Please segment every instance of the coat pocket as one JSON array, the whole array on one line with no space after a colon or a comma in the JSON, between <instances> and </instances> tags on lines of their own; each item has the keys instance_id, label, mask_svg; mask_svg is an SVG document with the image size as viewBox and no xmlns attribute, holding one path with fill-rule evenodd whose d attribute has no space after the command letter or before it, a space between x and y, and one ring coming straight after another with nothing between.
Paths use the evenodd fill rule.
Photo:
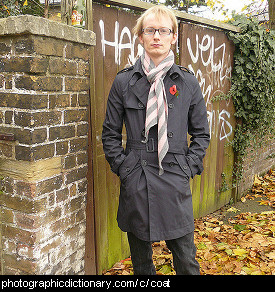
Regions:
<instances>
[{"instance_id":1,"label":"coat pocket","mask_svg":"<svg viewBox=\"0 0 275 292\"><path fill-rule=\"evenodd\" d=\"M139 157L136 151L132 150L126 157L123 162L120 166L119 169L119 175L121 180L124 180L132 171L136 165L139 160Z\"/></svg>"},{"instance_id":2,"label":"coat pocket","mask_svg":"<svg viewBox=\"0 0 275 292\"><path fill-rule=\"evenodd\" d=\"M190 178L192 173L191 172L190 168L187 162L186 158L184 154L174 154L175 157L180 166L180 167L185 174Z\"/></svg>"}]
</instances>

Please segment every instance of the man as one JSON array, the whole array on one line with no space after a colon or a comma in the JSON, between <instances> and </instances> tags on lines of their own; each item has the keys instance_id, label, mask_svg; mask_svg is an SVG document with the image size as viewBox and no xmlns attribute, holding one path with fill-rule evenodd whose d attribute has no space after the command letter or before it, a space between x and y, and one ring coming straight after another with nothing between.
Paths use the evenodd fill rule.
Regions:
<instances>
[{"instance_id":1,"label":"man","mask_svg":"<svg viewBox=\"0 0 275 292\"><path fill-rule=\"evenodd\" d=\"M120 176L121 184L117 221L121 230L127 232L133 266L134 274L156 274L152 259L152 249L151 242L165 240L173 255L173 263L177 274L199 274L199 265L195 259L196 250L193 237L194 225L192 202L189 179L203 171L202 161L210 140L205 103L197 80L187 69L174 64L174 55L170 47L177 42L177 20L172 11L161 5L157 5L146 11L138 20L134 30L144 48L144 53L134 66L123 70L117 74L109 94L105 120L103 126L102 138L105 155L113 172ZM127 143L125 151L122 146L122 131L124 121L127 134ZM187 141L187 132L192 137L189 147Z\"/></svg>"}]
</instances>

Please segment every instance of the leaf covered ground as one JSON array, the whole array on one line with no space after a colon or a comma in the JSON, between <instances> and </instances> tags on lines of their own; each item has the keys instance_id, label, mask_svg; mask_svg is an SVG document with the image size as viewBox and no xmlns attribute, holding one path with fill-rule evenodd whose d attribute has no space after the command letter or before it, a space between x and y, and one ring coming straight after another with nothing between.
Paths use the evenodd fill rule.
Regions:
<instances>
[{"instance_id":1,"label":"leaf covered ground","mask_svg":"<svg viewBox=\"0 0 275 292\"><path fill-rule=\"evenodd\" d=\"M271 209L261 212L245 212L239 213L240 210L232 206L228 206L224 207L218 211L201 218L195 220L195 244L197 248L197 254L196 258L200 265L202 275L275 275L275 171L270 170L264 177L255 176L254 183L251 192L241 199L241 204L244 204L251 200L255 201L259 205L267 206ZM172 262L172 254L166 246L165 241L153 243L153 259L158 275L171 275L175 274ZM104 272L105 275L129 275L133 274L131 258L128 258L117 263L110 269Z\"/></svg>"}]
</instances>

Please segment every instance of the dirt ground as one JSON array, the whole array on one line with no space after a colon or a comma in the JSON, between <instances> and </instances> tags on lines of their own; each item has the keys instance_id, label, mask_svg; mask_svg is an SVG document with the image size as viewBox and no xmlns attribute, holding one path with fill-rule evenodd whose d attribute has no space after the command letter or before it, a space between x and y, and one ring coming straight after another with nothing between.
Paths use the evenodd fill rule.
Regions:
<instances>
[{"instance_id":1,"label":"dirt ground","mask_svg":"<svg viewBox=\"0 0 275 292\"><path fill-rule=\"evenodd\" d=\"M195 244L197 248L197 254L196 258L200 265L200 271L202 275L275 275L275 170L271 170L263 177L256 176L251 191L241 198L241 200L231 205L229 204L211 214L195 220ZM176 275L173 266L172 254L166 246L165 241L152 243L153 249L153 259L158 275ZM105 275L133 275L131 257L116 263L110 270L102 272Z\"/></svg>"}]
</instances>

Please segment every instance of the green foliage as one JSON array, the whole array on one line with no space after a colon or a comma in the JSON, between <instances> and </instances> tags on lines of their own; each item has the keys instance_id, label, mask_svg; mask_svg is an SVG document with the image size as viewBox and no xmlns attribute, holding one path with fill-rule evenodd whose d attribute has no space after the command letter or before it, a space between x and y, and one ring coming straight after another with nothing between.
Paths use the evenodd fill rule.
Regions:
<instances>
[{"instance_id":1,"label":"green foliage","mask_svg":"<svg viewBox=\"0 0 275 292\"><path fill-rule=\"evenodd\" d=\"M0 18L4 18L5 17L19 15L20 13L19 6L17 5L15 0L0 0Z\"/></svg>"},{"instance_id":2,"label":"green foliage","mask_svg":"<svg viewBox=\"0 0 275 292\"><path fill-rule=\"evenodd\" d=\"M178 11L183 11L188 12L188 9L193 6L195 5L200 6L205 6L207 5L205 0L170 0L166 0L164 4L175 9L180 10Z\"/></svg>"},{"instance_id":3,"label":"green foliage","mask_svg":"<svg viewBox=\"0 0 275 292\"><path fill-rule=\"evenodd\" d=\"M44 7L40 2L39 0L0 0L0 18L4 18L10 16L29 14L39 16L43 16L44 14Z\"/></svg>"},{"instance_id":4,"label":"green foliage","mask_svg":"<svg viewBox=\"0 0 275 292\"><path fill-rule=\"evenodd\" d=\"M221 188L220 187L219 192L224 192L230 189L230 188L226 181L226 175L223 171L221 174L222 179Z\"/></svg>"},{"instance_id":5,"label":"green foliage","mask_svg":"<svg viewBox=\"0 0 275 292\"><path fill-rule=\"evenodd\" d=\"M2 195L5 190L4 184L5 178L6 177L0 176L0 195Z\"/></svg>"},{"instance_id":6,"label":"green foliage","mask_svg":"<svg viewBox=\"0 0 275 292\"><path fill-rule=\"evenodd\" d=\"M228 32L228 37L235 43L234 63L234 67L232 75L232 86L227 97L232 97L236 111L237 125L235 131L235 135L232 144L234 150L238 155L236 166L237 179L241 179L242 169L242 163L246 153L247 147L254 144L259 141L265 136L269 134L274 134L275 102L275 33L258 24L256 20L248 19L242 15L235 15L231 23L241 28L241 33Z\"/></svg>"}]
</instances>

